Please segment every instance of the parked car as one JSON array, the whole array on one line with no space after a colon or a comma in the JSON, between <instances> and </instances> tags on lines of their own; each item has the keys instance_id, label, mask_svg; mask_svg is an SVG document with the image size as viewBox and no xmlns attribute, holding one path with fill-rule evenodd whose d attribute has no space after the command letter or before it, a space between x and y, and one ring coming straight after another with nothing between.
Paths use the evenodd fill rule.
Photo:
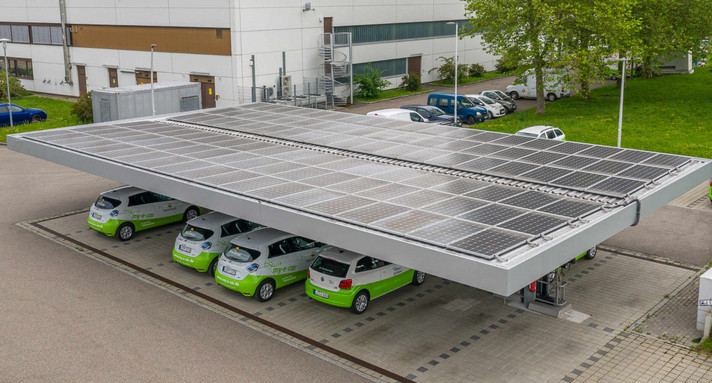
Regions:
<instances>
[{"instance_id":1,"label":"parked car","mask_svg":"<svg viewBox=\"0 0 712 383\"><path fill-rule=\"evenodd\" d=\"M273 297L275 289L304 280L307 276L307 270L314 258L326 245L312 240L270 228L263 228L239 236L234 238L226 251L219 258L215 279L218 284L228 289L239 292L245 296L253 296L260 302L268 301Z\"/></svg>"},{"instance_id":2,"label":"parked car","mask_svg":"<svg viewBox=\"0 0 712 383\"><path fill-rule=\"evenodd\" d=\"M350 307L353 313L360 314L366 311L370 301L408 284L421 285L427 277L425 273L360 254L335 248L329 248L317 257L309 268L307 280L305 284L305 292L311 298L318 301L339 307Z\"/></svg>"},{"instance_id":3,"label":"parked car","mask_svg":"<svg viewBox=\"0 0 712 383\"><path fill-rule=\"evenodd\" d=\"M454 122L454 116L448 115L441 109L437 107L428 105L405 105L400 108L415 111L432 123L441 123L450 124Z\"/></svg>"},{"instance_id":4,"label":"parked car","mask_svg":"<svg viewBox=\"0 0 712 383\"><path fill-rule=\"evenodd\" d=\"M40 109L23 108L14 104L9 104L5 103L0 105L0 126L9 125L10 123L10 110L12 113L13 124L17 124L35 122L40 122L46 120L47 116L46 112Z\"/></svg>"},{"instance_id":5,"label":"parked car","mask_svg":"<svg viewBox=\"0 0 712 383\"><path fill-rule=\"evenodd\" d=\"M116 236L122 241L126 241L132 238L136 232L184 220L188 221L202 214L202 208L166 196L130 186L126 186L102 193L97 200L91 207L87 221L89 228L110 236Z\"/></svg>"},{"instance_id":6,"label":"parked car","mask_svg":"<svg viewBox=\"0 0 712 383\"><path fill-rule=\"evenodd\" d=\"M482 122L488 119L487 112L485 108L474 105L468 98L463 95L458 95L456 103L455 99L455 95L451 93L433 93L428 96L428 100L427 104L431 106L435 106L439 108L449 115L454 115L455 111L455 106L457 103L457 114L458 118L471 125L477 122Z\"/></svg>"},{"instance_id":7,"label":"parked car","mask_svg":"<svg viewBox=\"0 0 712 383\"><path fill-rule=\"evenodd\" d=\"M368 116L373 116L386 118L403 121L422 122L429 122L429 120L422 115L415 111L402 109L391 108L387 109L378 110L367 113Z\"/></svg>"},{"instance_id":8,"label":"parked car","mask_svg":"<svg viewBox=\"0 0 712 383\"><path fill-rule=\"evenodd\" d=\"M537 86L536 82L536 78L532 71L526 71L522 78L506 88L506 92L512 99L527 98L536 99L536 90ZM548 101L554 101L561 97L570 97L570 90L563 86L562 76L547 70L545 76L544 95Z\"/></svg>"},{"instance_id":9,"label":"parked car","mask_svg":"<svg viewBox=\"0 0 712 383\"><path fill-rule=\"evenodd\" d=\"M261 225L218 212L211 212L188 221L185 227L177 236L172 254L174 261L179 264L193 268L200 272L207 272L214 275L219 257L229 246L232 239L239 235L262 227Z\"/></svg>"},{"instance_id":10,"label":"parked car","mask_svg":"<svg viewBox=\"0 0 712 383\"><path fill-rule=\"evenodd\" d=\"M516 111L517 107L516 102L505 93L499 90L488 90L480 92L480 94L488 97L504 106L506 110L506 113L511 113Z\"/></svg>"},{"instance_id":11,"label":"parked car","mask_svg":"<svg viewBox=\"0 0 712 383\"><path fill-rule=\"evenodd\" d=\"M565 141L565 136L564 132L554 126L538 125L535 126L531 126L518 131L514 134L516 135L537 138L545 138L557 140Z\"/></svg>"},{"instance_id":12,"label":"parked car","mask_svg":"<svg viewBox=\"0 0 712 383\"><path fill-rule=\"evenodd\" d=\"M488 118L496 118L504 116L506 113L506 109L500 104L489 98L485 96L473 94L464 95L469 98L475 105L483 107L487 110Z\"/></svg>"}]
</instances>

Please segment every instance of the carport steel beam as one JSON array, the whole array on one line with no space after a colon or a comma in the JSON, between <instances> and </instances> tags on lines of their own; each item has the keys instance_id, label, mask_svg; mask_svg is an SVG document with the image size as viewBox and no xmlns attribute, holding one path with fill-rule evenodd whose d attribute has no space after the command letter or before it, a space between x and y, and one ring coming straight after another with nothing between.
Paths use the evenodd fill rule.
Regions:
<instances>
[{"instance_id":1,"label":"carport steel beam","mask_svg":"<svg viewBox=\"0 0 712 383\"><path fill-rule=\"evenodd\" d=\"M606 214L595 215L584 230L573 230L542 245L525 250L509 261L485 260L368 229L354 227L342 222L302 212L175 177L169 177L152 171L91 156L57 146L34 141L22 135L8 137L9 149L93 174L167 195L212 209L300 235L322 240L332 245L355 251L420 270L503 296L508 296L571 259L572 255L581 253L631 225L637 220L636 203L632 203ZM691 171L672 180L667 180L653 190L644 192L639 196L641 217L654 211L709 178L712 173L712 162L697 162Z\"/></svg>"}]
</instances>

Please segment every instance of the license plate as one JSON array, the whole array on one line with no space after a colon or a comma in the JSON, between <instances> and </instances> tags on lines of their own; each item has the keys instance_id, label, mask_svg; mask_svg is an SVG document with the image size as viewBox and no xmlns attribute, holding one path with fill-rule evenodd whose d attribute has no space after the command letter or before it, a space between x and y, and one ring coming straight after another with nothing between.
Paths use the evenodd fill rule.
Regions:
<instances>
[{"instance_id":1,"label":"license plate","mask_svg":"<svg viewBox=\"0 0 712 383\"><path fill-rule=\"evenodd\" d=\"M101 215L96 213L92 213L92 217L96 219L102 219L102 216Z\"/></svg>"},{"instance_id":2,"label":"license plate","mask_svg":"<svg viewBox=\"0 0 712 383\"><path fill-rule=\"evenodd\" d=\"M322 292L315 289L313 291L314 295L319 296L325 298L329 298L329 294L327 293Z\"/></svg>"},{"instance_id":3,"label":"license plate","mask_svg":"<svg viewBox=\"0 0 712 383\"><path fill-rule=\"evenodd\" d=\"M228 266L223 266L223 267L222 271L227 274L235 276L234 275L236 274L236 270L231 268Z\"/></svg>"},{"instance_id":4,"label":"license plate","mask_svg":"<svg viewBox=\"0 0 712 383\"><path fill-rule=\"evenodd\" d=\"M181 245L179 245L179 249L182 251L186 252L187 253L191 253L191 248Z\"/></svg>"}]
</instances>

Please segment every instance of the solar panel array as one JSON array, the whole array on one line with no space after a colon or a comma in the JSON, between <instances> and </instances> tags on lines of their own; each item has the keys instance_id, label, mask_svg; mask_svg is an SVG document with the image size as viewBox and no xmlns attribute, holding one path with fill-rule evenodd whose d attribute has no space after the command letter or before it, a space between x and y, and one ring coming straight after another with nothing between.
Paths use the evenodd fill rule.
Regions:
<instances>
[{"instance_id":1,"label":"solar panel array","mask_svg":"<svg viewBox=\"0 0 712 383\"><path fill-rule=\"evenodd\" d=\"M85 154L212 187L312 214L488 259L496 257L533 239L568 225L570 221L601 210L602 202L571 198L558 194L497 184L472 178L472 173L500 176L616 196L628 193L690 160L683 157L568 142L564 143L475 130L411 123L340 113L265 104L247 105L186 115L168 122L155 121L93 125L32 133L24 137ZM198 124L220 129L205 129L188 124ZM342 149L336 151L313 145Z\"/></svg>"}]
</instances>

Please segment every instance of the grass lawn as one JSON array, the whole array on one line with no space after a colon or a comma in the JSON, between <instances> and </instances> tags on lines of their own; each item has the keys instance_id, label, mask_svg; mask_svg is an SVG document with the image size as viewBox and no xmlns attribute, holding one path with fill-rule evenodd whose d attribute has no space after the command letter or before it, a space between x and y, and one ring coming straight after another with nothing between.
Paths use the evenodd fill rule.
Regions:
<instances>
[{"instance_id":1,"label":"grass lawn","mask_svg":"<svg viewBox=\"0 0 712 383\"><path fill-rule=\"evenodd\" d=\"M504 76L508 76L510 74L505 74L497 72L486 72L483 77L467 77L463 79L458 81L458 85L462 85L490 79ZM432 82L433 85L442 86L454 86L454 83L442 81L438 81L436 82Z\"/></svg>"},{"instance_id":2,"label":"grass lawn","mask_svg":"<svg viewBox=\"0 0 712 383\"><path fill-rule=\"evenodd\" d=\"M11 99L12 103L27 108L35 108L44 110L48 114L48 118L45 122L14 125L14 129L10 129L9 125L0 127L0 141L5 143L7 134L21 133L29 131L42 130L77 125L81 124L77 118L70 114L73 102L54 99L31 95Z\"/></svg>"},{"instance_id":3,"label":"grass lawn","mask_svg":"<svg viewBox=\"0 0 712 383\"><path fill-rule=\"evenodd\" d=\"M422 88L416 91L410 91L400 88L397 88L388 90L381 91L378 98L366 98L354 96L355 101L362 102L373 102L381 100L420 93L427 92L431 90Z\"/></svg>"},{"instance_id":4,"label":"grass lawn","mask_svg":"<svg viewBox=\"0 0 712 383\"><path fill-rule=\"evenodd\" d=\"M622 130L622 147L708 158L712 158L712 94L710 90L712 75L708 67L698 67L692 75L670 75L647 79L634 79L626 81ZM477 126L482 129L511 133L532 125L551 125L559 127L565 132L567 140L613 146L617 145L618 116L620 90L613 85L592 90L592 100L588 101L575 97L546 103L546 115L535 115L535 109L513 114Z\"/></svg>"}]
</instances>

